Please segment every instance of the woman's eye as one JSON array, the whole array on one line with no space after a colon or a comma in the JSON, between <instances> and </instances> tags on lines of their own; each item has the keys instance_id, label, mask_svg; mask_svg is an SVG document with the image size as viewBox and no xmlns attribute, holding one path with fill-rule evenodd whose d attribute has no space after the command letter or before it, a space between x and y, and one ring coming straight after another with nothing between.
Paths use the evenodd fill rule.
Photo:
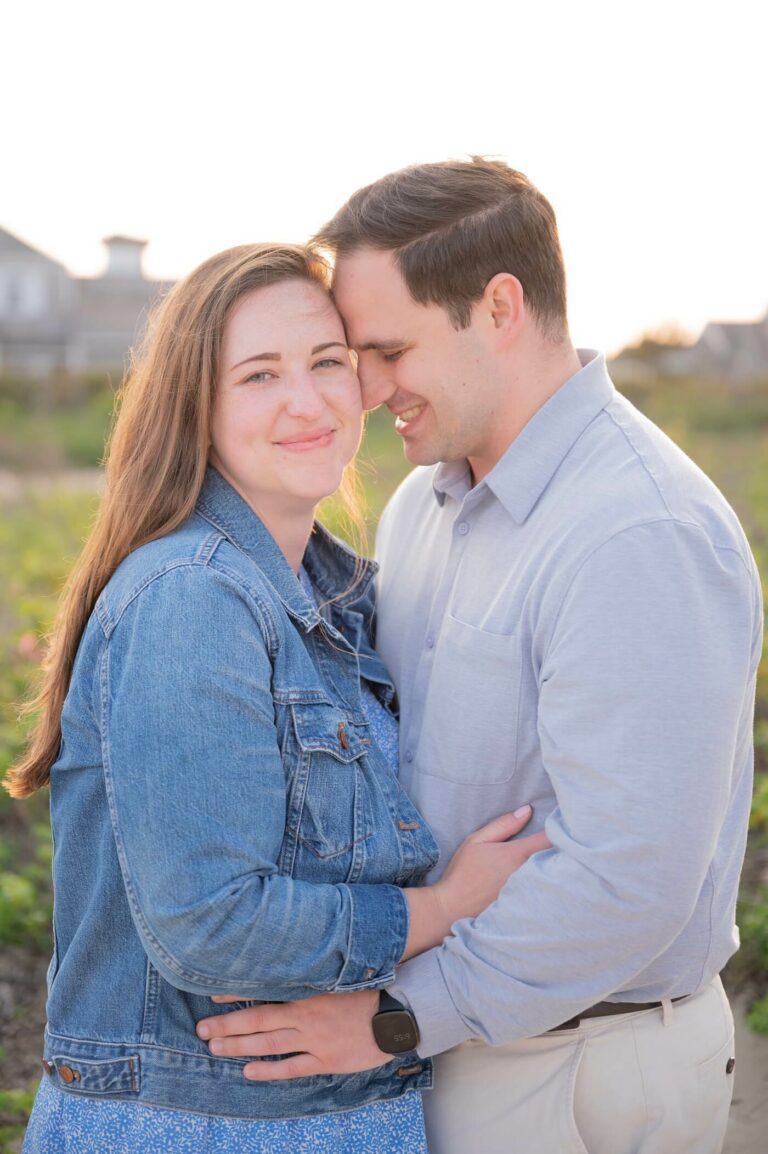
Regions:
<instances>
[{"instance_id":1,"label":"woman's eye","mask_svg":"<svg viewBox=\"0 0 768 1154\"><path fill-rule=\"evenodd\" d=\"M246 379L246 383L266 383L273 378L273 374L267 371L259 371L249 375Z\"/></svg>"},{"instance_id":2,"label":"woman's eye","mask_svg":"<svg viewBox=\"0 0 768 1154\"><path fill-rule=\"evenodd\" d=\"M338 359L332 358L325 358L315 363L313 367L318 368L327 368L337 366L341 363Z\"/></svg>"}]
</instances>

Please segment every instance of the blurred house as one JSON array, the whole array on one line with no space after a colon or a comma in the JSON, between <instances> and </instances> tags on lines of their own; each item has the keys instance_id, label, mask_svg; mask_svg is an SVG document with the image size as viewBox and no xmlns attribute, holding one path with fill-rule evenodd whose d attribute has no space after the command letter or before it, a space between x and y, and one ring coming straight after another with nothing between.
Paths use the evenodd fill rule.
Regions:
<instances>
[{"instance_id":1,"label":"blurred house","mask_svg":"<svg viewBox=\"0 0 768 1154\"><path fill-rule=\"evenodd\" d=\"M706 325L696 342L690 345L676 344L647 339L637 346L624 349L611 363L611 372L617 383L652 383L660 378L683 377L694 377L701 380L715 380L736 386L768 378L768 311L763 318L752 322L711 322Z\"/></svg>"},{"instance_id":2,"label":"blurred house","mask_svg":"<svg viewBox=\"0 0 768 1154\"><path fill-rule=\"evenodd\" d=\"M734 381L745 381L768 376L768 311L762 319L751 323L713 322L706 325L698 340L687 352L691 367L683 371L701 376L711 376Z\"/></svg>"},{"instance_id":3,"label":"blurred house","mask_svg":"<svg viewBox=\"0 0 768 1154\"><path fill-rule=\"evenodd\" d=\"M171 285L145 278L141 265L145 241L121 236L106 237L107 261L103 274L95 279L72 276L64 266L0 227L0 369L43 376L62 370L76 372L89 369L123 369L128 350L141 335L149 305Z\"/></svg>"}]
</instances>

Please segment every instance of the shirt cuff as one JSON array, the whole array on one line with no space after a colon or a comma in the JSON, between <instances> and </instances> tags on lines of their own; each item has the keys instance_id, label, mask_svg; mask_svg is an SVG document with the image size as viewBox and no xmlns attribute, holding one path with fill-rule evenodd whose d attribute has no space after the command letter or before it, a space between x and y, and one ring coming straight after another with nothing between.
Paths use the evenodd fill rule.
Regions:
<instances>
[{"instance_id":1,"label":"shirt cuff","mask_svg":"<svg viewBox=\"0 0 768 1154\"><path fill-rule=\"evenodd\" d=\"M351 900L351 924L347 959L335 989L347 992L360 989L379 988L393 981L396 966L404 952L409 928L409 912L405 895L398 886L383 885L354 885L346 887Z\"/></svg>"},{"instance_id":2,"label":"shirt cuff","mask_svg":"<svg viewBox=\"0 0 768 1154\"><path fill-rule=\"evenodd\" d=\"M439 961L440 947L406 961L398 968L395 983L386 991L396 999L408 1005L416 1020L421 1038L417 1051L420 1057L427 1058L452 1048L475 1035L459 1014L447 988Z\"/></svg>"}]
</instances>

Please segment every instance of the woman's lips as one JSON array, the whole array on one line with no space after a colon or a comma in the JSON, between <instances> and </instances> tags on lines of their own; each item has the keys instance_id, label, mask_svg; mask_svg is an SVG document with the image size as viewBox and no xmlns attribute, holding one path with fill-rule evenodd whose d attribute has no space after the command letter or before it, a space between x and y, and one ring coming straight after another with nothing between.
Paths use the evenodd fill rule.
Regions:
<instances>
[{"instance_id":1,"label":"woman's lips","mask_svg":"<svg viewBox=\"0 0 768 1154\"><path fill-rule=\"evenodd\" d=\"M335 432L334 428L325 428L311 432L299 434L279 440L276 444L283 448L293 452L303 452L325 447L331 444Z\"/></svg>"}]
</instances>

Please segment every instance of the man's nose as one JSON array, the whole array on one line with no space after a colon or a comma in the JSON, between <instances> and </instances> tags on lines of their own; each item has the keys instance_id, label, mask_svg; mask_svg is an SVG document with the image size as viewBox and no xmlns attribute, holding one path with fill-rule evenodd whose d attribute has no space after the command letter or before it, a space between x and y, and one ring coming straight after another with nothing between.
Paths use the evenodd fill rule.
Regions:
<instances>
[{"instance_id":1,"label":"man's nose","mask_svg":"<svg viewBox=\"0 0 768 1154\"><path fill-rule=\"evenodd\" d=\"M368 362L366 365L361 358L358 364L358 375L360 382L364 409L372 410L387 402L395 392L396 386L386 368Z\"/></svg>"}]
</instances>

